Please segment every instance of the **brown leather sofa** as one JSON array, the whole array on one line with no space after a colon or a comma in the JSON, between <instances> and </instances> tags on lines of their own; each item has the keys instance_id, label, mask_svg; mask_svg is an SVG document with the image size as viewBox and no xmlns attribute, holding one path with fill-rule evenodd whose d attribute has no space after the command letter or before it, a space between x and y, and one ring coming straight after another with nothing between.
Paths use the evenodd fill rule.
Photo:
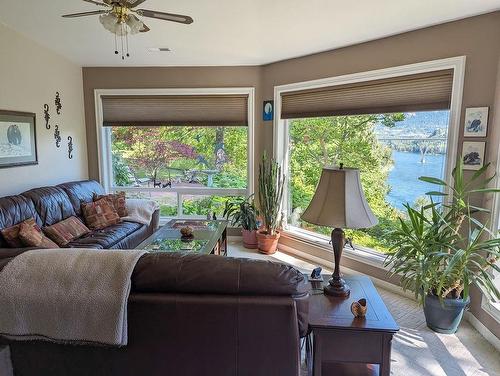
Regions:
<instances>
[{"instance_id":1,"label":"brown leather sofa","mask_svg":"<svg viewBox=\"0 0 500 376\"><path fill-rule=\"evenodd\" d=\"M128 308L128 346L120 348L53 344L39 341L27 342L3 342L9 344L15 375L24 376L57 375L120 375L231 376L295 376L299 375L300 351L300 338L307 334L308 292L304 276L292 267L277 263L246 259L225 258L220 256L173 253L151 253L143 256L137 264L132 277L132 287ZM9 258L0 259L0 270L9 262Z\"/></svg>"},{"instance_id":2,"label":"brown leather sofa","mask_svg":"<svg viewBox=\"0 0 500 376\"><path fill-rule=\"evenodd\" d=\"M82 219L81 204L87 202L92 202L94 194L104 194L104 188L96 181L88 180L87 181L71 182L49 187L36 188L25 192L19 195L9 196L0 198L0 230L14 225L32 217L40 227L49 226L71 216L76 216ZM91 233L70 243L67 247L78 248L119 249L132 249L148 237L158 228L159 220L159 211L156 211L149 226L131 222L123 222ZM18 254L22 249L10 249L0 233L0 254Z\"/></svg>"}]
</instances>

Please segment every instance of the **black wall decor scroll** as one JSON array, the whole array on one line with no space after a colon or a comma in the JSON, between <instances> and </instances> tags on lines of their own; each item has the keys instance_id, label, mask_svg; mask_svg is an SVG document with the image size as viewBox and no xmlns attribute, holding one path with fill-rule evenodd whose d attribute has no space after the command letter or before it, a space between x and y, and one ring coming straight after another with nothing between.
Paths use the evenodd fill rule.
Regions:
<instances>
[{"instance_id":1,"label":"black wall decor scroll","mask_svg":"<svg viewBox=\"0 0 500 376\"><path fill-rule=\"evenodd\" d=\"M62 140L61 137L58 125L55 125L54 136L56 147L59 148Z\"/></svg>"},{"instance_id":2,"label":"black wall decor scroll","mask_svg":"<svg viewBox=\"0 0 500 376\"><path fill-rule=\"evenodd\" d=\"M68 136L68 157L69 159L73 159L73 153L72 155L73 149L73 138L70 136Z\"/></svg>"},{"instance_id":3,"label":"black wall decor scroll","mask_svg":"<svg viewBox=\"0 0 500 376\"><path fill-rule=\"evenodd\" d=\"M50 129L51 127L49 123L50 117L49 110L49 106L48 104L44 104L44 117L46 124L45 123L46 129Z\"/></svg>"},{"instance_id":4,"label":"black wall decor scroll","mask_svg":"<svg viewBox=\"0 0 500 376\"><path fill-rule=\"evenodd\" d=\"M56 111L59 116L61 113L62 105L60 95L60 94L57 90L55 100Z\"/></svg>"}]
</instances>

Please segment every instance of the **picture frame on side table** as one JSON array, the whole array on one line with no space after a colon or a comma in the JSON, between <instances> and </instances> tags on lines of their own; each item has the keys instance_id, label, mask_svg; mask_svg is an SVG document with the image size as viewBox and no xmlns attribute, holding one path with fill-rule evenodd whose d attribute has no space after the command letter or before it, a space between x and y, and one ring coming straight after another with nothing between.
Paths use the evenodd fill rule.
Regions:
<instances>
[{"instance_id":1,"label":"picture frame on side table","mask_svg":"<svg viewBox=\"0 0 500 376\"><path fill-rule=\"evenodd\" d=\"M462 157L464 165L464 170L478 170L484 165L485 147L486 142L468 141L463 141Z\"/></svg>"},{"instance_id":2,"label":"picture frame on side table","mask_svg":"<svg viewBox=\"0 0 500 376\"><path fill-rule=\"evenodd\" d=\"M489 107L475 107L473 108L466 108L465 118L464 137L486 137L487 133Z\"/></svg>"},{"instance_id":3,"label":"picture frame on side table","mask_svg":"<svg viewBox=\"0 0 500 376\"><path fill-rule=\"evenodd\" d=\"M38 164L36 137L36 113L0 110L0 168L5 168L29 165L34 165Z\"/></svg>"}]
</instances>

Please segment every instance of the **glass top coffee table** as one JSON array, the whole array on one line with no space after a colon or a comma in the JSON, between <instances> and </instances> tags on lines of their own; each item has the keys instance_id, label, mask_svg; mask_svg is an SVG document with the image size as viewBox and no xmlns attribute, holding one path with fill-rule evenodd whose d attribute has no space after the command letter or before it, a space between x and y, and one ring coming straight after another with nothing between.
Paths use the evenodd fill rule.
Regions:
<instances>
[{"instance_id":1,"label":"glass top coffee table","mask_svg":"<svg viewBox=\"0 0 500 376\"><path fill-rule=\"evenodd\" d=\"M181 219L173 219L159 229L135 248L142 249L152 252L188 252L206 254L227 255L227 221L219 220L203 220ZM187 226L193 228L193 238L181 238L180 229Z\"/></svg>"}]
</instances>

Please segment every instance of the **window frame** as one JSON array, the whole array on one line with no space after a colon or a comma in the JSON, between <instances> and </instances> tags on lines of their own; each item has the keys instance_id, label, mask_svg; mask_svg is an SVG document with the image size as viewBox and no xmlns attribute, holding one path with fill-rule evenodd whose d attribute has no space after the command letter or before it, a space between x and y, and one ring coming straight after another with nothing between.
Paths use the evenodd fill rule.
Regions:
<instances>
[{"instance_id":1,"label":"window frame","mask_svg":"<svg viewBox=\"0 0 500 376\"><path fill-rule=\"evenodd\" d=\"M447 182L453 182L452 171L455 164L457 154L462 104L466 57L461 56L369 71L283 85L274 86L274 95L275 111L273 125L273 154L277 161L282 167L284 171L288 171L289 161L289 128L287 119L281 119L281 94L287 92L319 88L375 80L448 69L453 69L453 83L449 119L447 146L445 170L444 176ZM283 218L284 227L283 232L285 236L303 241L307 243L319 245L330 253L328 260L330 263L332 250L325 238L319 235L315 236L310 233L306 235L287 224L287 218ZM383 267L384 255L364 247L356 246L355 250L348 248L343 249L345 256L373 265ZM284 188L281 212L288 213L289 199L288 184L289 174L287 174Z\"/></svg>"},{"instance_id":2,"label":"window frame","mask_svg":"<svg viewBox=\"0 0 500 376\"><path fill-rule=\"evenodd\" d=\"M500 325L500 303L495 303L489 299L484 293L481 300L481 308L491 315ZM493 207L491 213L491 217L492 229L496 229L500 231L500 193L495 193L493 199ZM496 169L496 176L494 180L494 186L498 188L500 185L500 176L499 178L500 170L500 151L497 156ZM491 272L494 273L495 277L494 283L500 286L500 273L493 271ZM500 260L496 263L500 266Z\"/></svg>"},{"instance_id":3,"label":"window frame","mask_svg":"<svg viewBox=\"0 0 500 376\"><path fill-rule=\"evenodd\" d=\"M254 173L255 169L254 164L255 110L255 87L235 87L233 88L197 88L123 89L95 89L94 94L98 159L99 179L106 192L112 192L118 190L128 192L152 192L177 193L177 217L188 218L200 218L204 216L182 214L182 195L201 196L209 195L222 196L248 196L254 193ZM114 186L113 181L111 150L111 127L103 127L103 109L102 98L106 95L143 95L147 96L156 95L248 95L247 108L248 123L247 128L247 189L225 188L192 188L186 187L169 189L146 187L122 187Z\"/></svg>"}]
</instances>

